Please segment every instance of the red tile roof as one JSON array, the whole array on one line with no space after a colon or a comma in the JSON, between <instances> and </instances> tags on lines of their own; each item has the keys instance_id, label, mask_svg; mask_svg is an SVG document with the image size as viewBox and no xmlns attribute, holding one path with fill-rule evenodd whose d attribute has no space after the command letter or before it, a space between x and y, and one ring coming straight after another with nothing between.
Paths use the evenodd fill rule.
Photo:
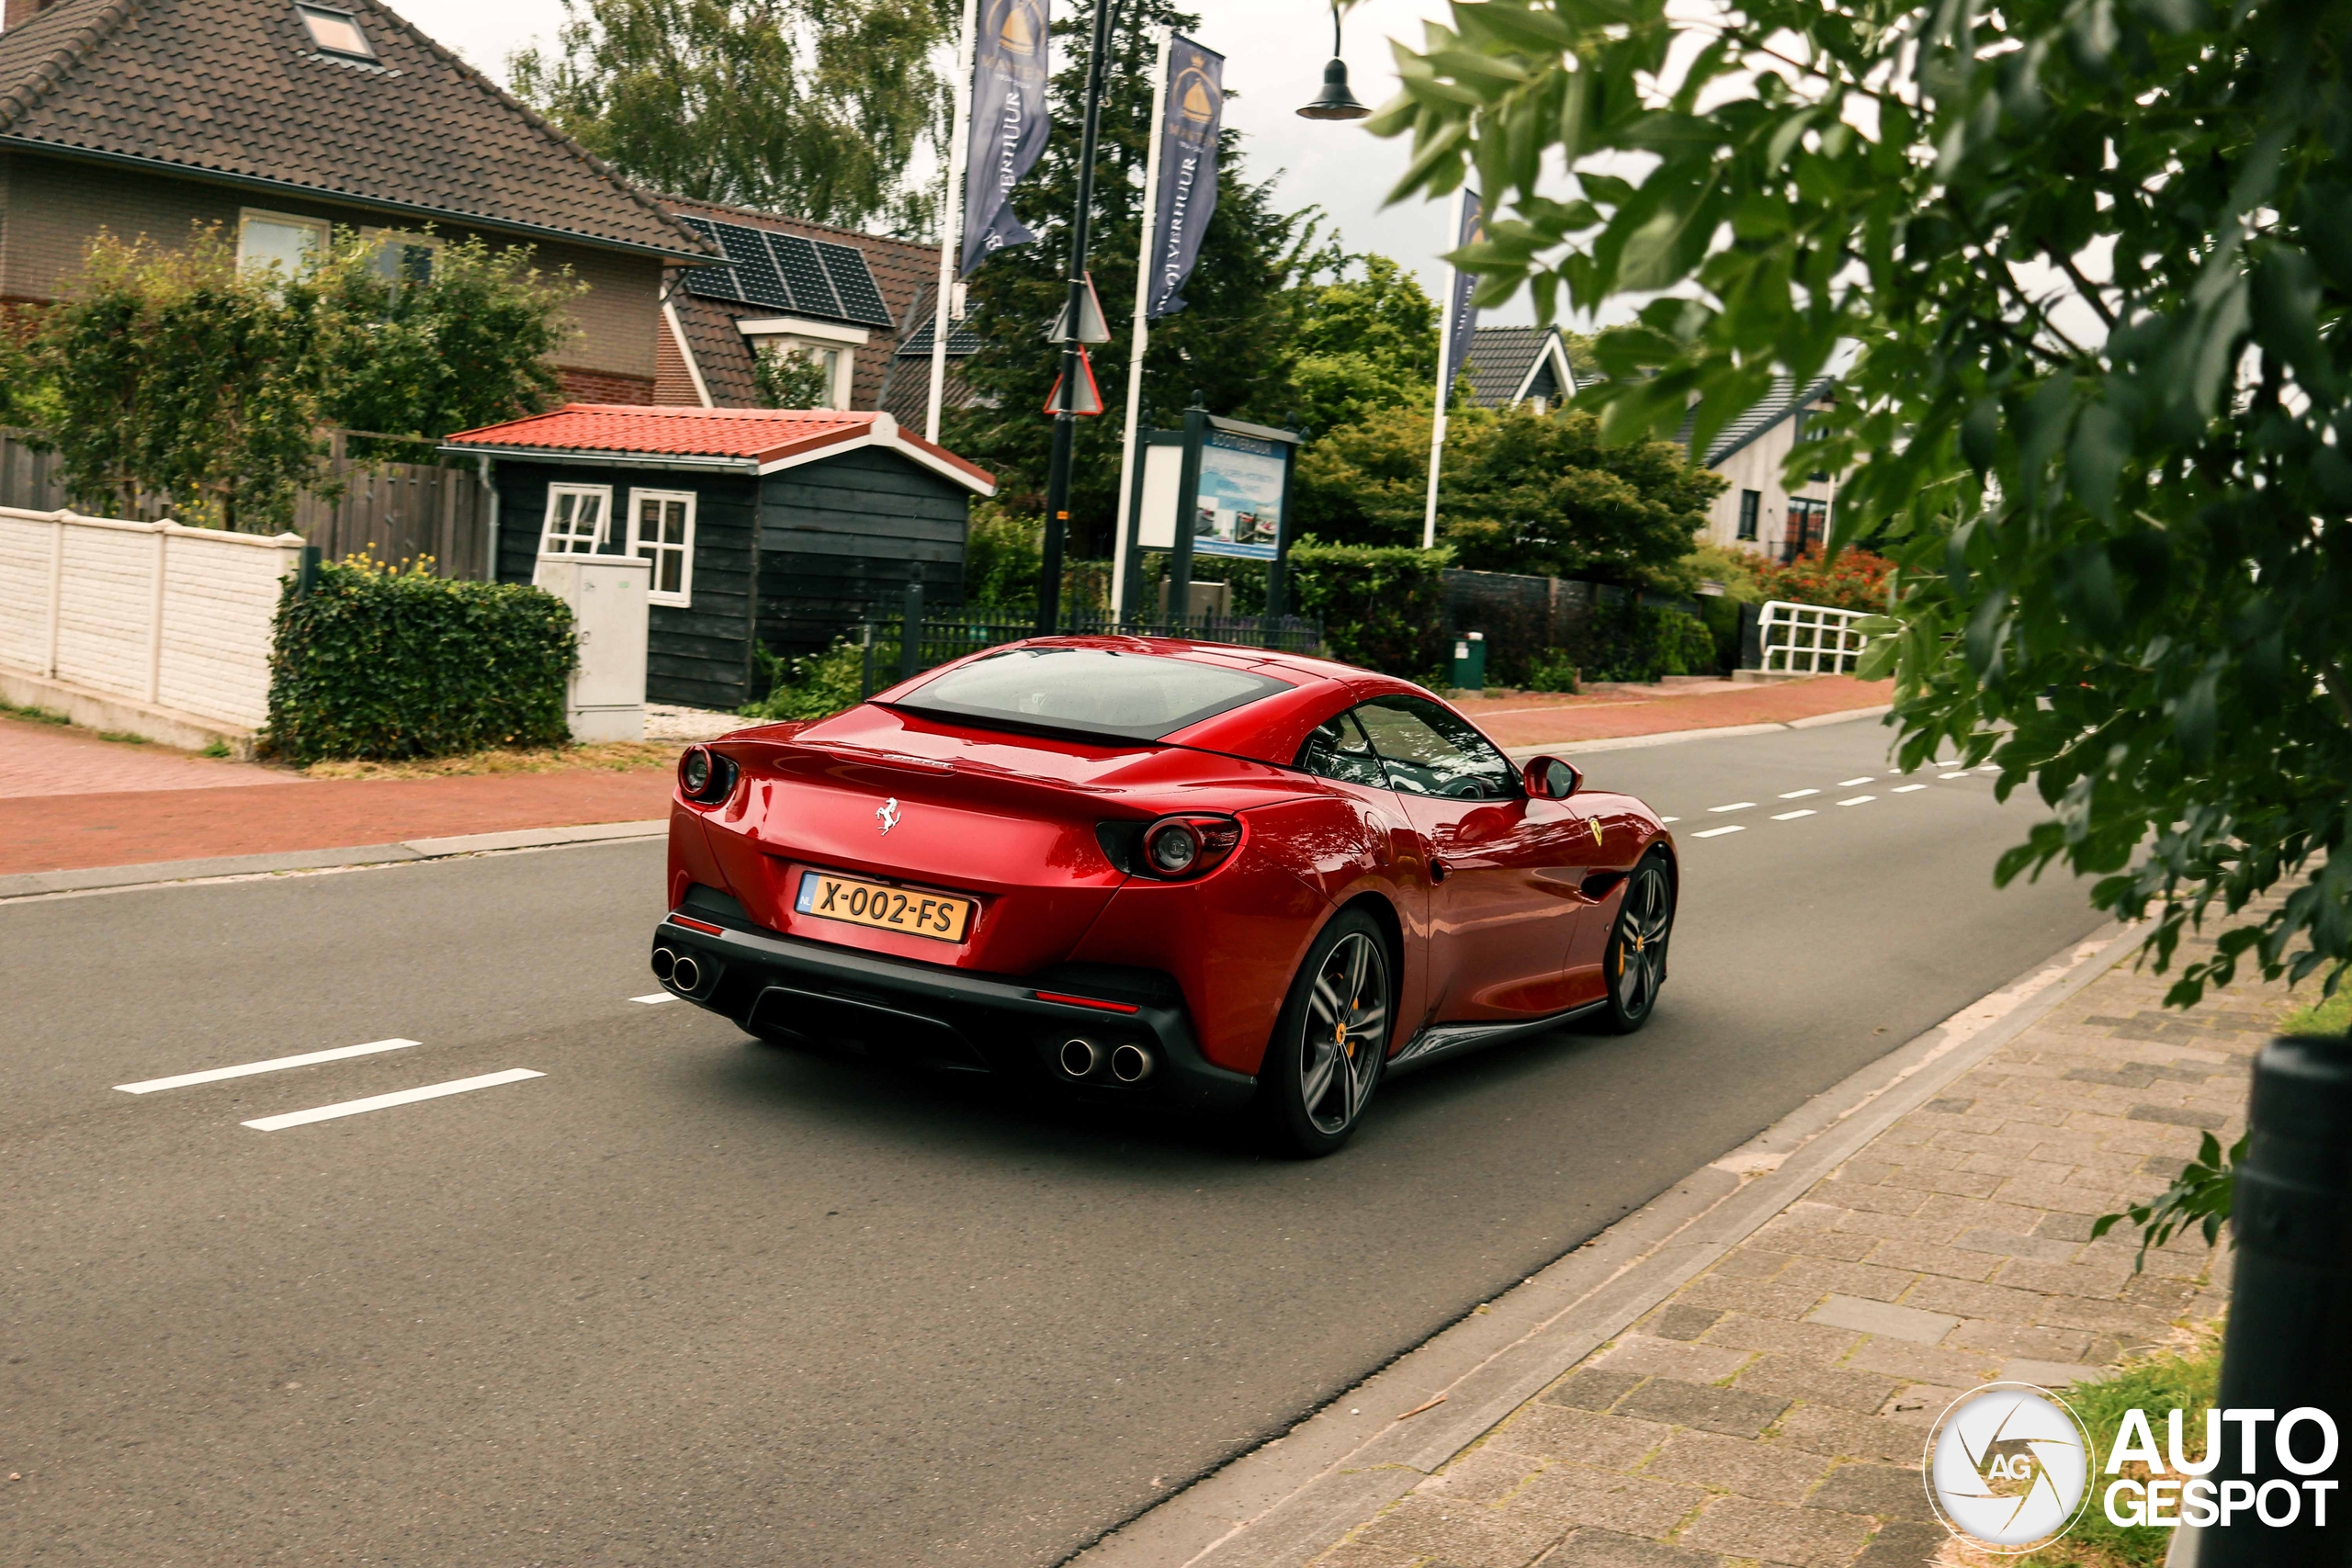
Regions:
<instances>
[{"instance_id":1,"label":"red tile roof","mask_svg":"<svg viewBox=\"0 0 2352 1568\"><path fill-rule=\"evenodd\" d=\"M888 413L820 410L727 409L570 403L554 411L451 435L444 445L467 451L622 454L652 457L708 457L739 458L764 468L826 456L835 447L885 446L983 494L994 493L994 478L988 471L907 432Z\"/></svg>"}]
</instances>

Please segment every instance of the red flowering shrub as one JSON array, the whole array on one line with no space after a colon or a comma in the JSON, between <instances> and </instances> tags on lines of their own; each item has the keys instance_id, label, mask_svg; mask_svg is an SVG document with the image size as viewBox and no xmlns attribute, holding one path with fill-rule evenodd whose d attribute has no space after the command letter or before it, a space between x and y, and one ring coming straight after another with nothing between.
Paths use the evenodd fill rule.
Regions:
<instances>
[{"instance_id":1,"label":"red flowering shrub","mask_svg":"<svg viewBox=\"0 0 2352 1568\"><path fill-rule=\"evenodd\" d=\"M1850 547L1827 562L1816 547L1792 563L1765 565L1756 573L1768 599L1860 611L1883 612L1887 606L1888 580L1895 563L1883 557Z\"/></svg>"}]
</instances>

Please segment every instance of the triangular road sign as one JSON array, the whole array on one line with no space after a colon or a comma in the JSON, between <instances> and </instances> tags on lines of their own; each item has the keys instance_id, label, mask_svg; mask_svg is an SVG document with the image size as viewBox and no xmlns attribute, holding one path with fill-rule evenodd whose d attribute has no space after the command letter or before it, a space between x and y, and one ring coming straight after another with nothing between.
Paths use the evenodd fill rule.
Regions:
<instances>
[{"instance_id":1,"label":"triangular road sign","mask_svg":"<svg viewBox=\"0 0 2352 1568\"><path fill-rule=\"evenodd\" d=\"M1063 378L1057 375L1043 411L1049 415L1068 412L1078 417L1098 416L1104 412L1104 404L1091 365L1091 358L1082 346L1079 351L1080 380L1074 401L1065 406Z\"/></svg>"},{"instance_id":2,"label":"triangular road sign","mask_svg":"<svg viewBox=\"0 0 2352 1568\"><path fill-rule=\"evenodd\" d=\"M1085 276L1077 339L1081 344L1109 342L1111 334L1089 271ZM1071 339L1068 304L1066 299L1056 321L1047 335L1047 342L1063 343Z\"/></svg>"}]
</instances>

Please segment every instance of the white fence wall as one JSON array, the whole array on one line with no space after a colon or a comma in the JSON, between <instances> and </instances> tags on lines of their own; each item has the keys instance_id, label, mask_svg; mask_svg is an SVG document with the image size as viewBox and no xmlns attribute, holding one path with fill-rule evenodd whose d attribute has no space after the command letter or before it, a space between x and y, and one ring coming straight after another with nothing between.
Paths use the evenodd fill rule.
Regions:
<instances>
[{"instance_id":1,"label":"white fence wall","mask_svg":"<svg viewBox=\"0 0 2352 1568\"><path fill-rule=\"evenodd\" d=\"M284 577L299 570L303 539L290 533L269 537L184 526L174 522L143 523L0 507L0 667L250 728L266 723L273 623Z\"/></svg>"}]
</instances>

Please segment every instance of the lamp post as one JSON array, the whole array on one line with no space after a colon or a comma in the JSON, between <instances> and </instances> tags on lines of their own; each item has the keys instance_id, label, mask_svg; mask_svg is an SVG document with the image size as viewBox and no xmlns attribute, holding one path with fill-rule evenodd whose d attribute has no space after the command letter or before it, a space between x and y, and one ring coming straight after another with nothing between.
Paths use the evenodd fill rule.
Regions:
<instances>
[{"instance_id":1,"label":"lamp post","mask_svg":"<svg viewBox=\"0 0 2352 1568\"><path fill-rule=\"evenodd\" d=\"M1096 0L1086 85L1067 298L1057 333L1061 344L1060 393L1056 400L1038 596L1036 635L1051 636L1059 630L1063 550L1069 520L1078 390L1082 378L1081 340L1091 299L1087 279L1091 200L1099 121L1112 26L1117 0Z\"/></svg>"},{"instance_id":2,"label":"lamp post","mask_svg":"<svg viewBox=\"0 0 2352 1568\"><path fill-rule=\"evenodd\" d=\"M1333 0L1332 14L1334 31L1333 56L1325 67L1323 86L1315 98L1295 111L1302 118L1327 120L1352 120L1365 118L1374 111L1355 99L1350 88L1347 67L1341 56L1341 17L1338 0Z\"/></svg>"}]
</instances>

